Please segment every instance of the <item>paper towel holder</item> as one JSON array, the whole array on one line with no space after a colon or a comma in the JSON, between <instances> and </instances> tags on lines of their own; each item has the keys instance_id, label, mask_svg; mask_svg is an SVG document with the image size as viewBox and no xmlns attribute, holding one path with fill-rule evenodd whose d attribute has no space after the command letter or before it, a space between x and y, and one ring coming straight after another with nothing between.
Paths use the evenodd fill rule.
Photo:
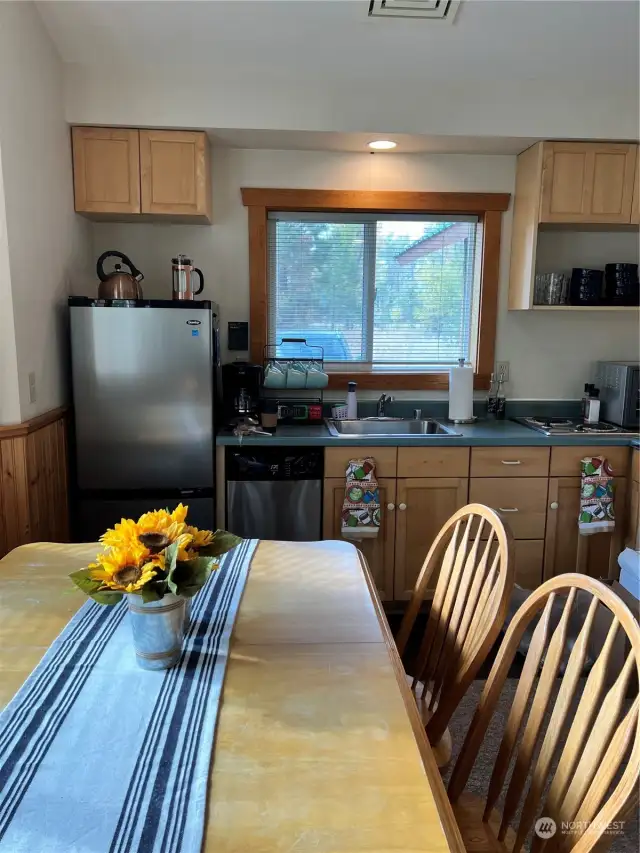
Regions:
<instances>
[{"instance_id":1,"label":"paper towel holder","mask_svg":"<svg viewBox=\"0 0 640 853\"><path fill-rule=\"evenodd\" d=\"M474 415L469 418L463 419L456 419L446 418L447 422L455 424L471 424L478 420L477 416ZM466 363L465 359L461 357L458 360L458 364L460 367L464 367Z\"/></svg>"}]
</instances>

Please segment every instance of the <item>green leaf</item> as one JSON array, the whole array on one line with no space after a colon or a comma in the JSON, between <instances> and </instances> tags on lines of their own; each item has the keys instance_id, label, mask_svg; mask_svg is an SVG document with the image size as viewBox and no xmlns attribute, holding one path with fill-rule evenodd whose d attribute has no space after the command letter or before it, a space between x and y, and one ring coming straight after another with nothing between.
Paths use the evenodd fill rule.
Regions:
<instances>
[{"instance_id":1,"label":"green leaf","mask_svg":"<svg viewBox=\"0 0 640 853\"><path fill-rule=\"evenodd\" d=\"M226 553L238 545L243 541L242 538L224 530L216 530L210 544L200 549L199 555L209 557L218 557Z\"/></svg>"},{"instance_id":2,"label":"green leaf","mask_svg":"<svg viewBox=\"0 0 640 853\"><path fill-rule=\"evenodd\" d=\"M90 570L85 568L72 573L69 576L75 585L88 595L90 595L99 590L102 585L101 581L95 579L90 576Z\"/></svg>"},{"instance_id":3,"label":"green leaf","mask_svg":"<svg viewBox=\"0 0 640 853\"><path fill-rule=\"evenodd\" d=\"M190 598L197 594L197 593L207 581L216 562L215 559L201 556L192 560L178 563L174 572L173 577L176 588L175 594L179 595L186 598Z\"/></svg>"},{"instance_id":4,"label":"green leaf","mask_svg":"<svg viewBox=\"0 0 640 853\"><path fill-rule=\"evenodd\" d=\"M120 602L123 597L123 593L113 590L103 590L90 594L90 597L98 603L104 605L112 606Z\"/></svg>"},{"instance_id":5,"label":"green leaf","mask_svg":"<svg viewBox=\"0 0 640 853\"><path fill-rule=\"evenodd\" d=\"M140 591L140 594L144 603L147 603L161 600L164 596L164 590L165 584L160 584L152 582L148 582Z\"/></svg>"},{"instance_id":6,"label":"green leaf","mask_svg":"<svg viewBox=\"0 0 640 853\"><path fill-rule=\"evenodd\" d=\"M166 580L170 591L175 594L178 594L176 585L173 577L177 564L178 543L174 542L166 548L164 552L165 558L165 570L167 574Z\"/></svg>"}]
</instances>

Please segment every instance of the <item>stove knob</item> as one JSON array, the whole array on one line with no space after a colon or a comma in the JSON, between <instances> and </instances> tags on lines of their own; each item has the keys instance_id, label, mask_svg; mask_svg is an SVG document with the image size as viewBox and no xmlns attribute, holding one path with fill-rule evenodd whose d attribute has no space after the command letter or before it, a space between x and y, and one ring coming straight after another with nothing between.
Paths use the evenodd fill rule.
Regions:
<instances>
[{"instance_id":1,"label":"stove knob","mask_svg":"<svg viewBox=\"0 0 640 853\"><path fill-rule=\"evenodd\" d=\"M551 501L550 508L553 510L557 510L559 506L559 504L557 501L553 501L552 503Z\"/></svg>"}]
</instances>

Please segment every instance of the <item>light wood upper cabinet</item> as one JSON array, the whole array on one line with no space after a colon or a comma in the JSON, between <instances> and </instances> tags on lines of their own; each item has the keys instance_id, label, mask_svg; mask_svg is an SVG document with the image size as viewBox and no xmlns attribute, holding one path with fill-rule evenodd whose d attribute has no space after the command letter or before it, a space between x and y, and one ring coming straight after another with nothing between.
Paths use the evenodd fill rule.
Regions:
<instances>
[{"instance_id":1,"label":"light wood upper cabinet","mask_svg":"<svg viewBox=\"0 0 640 853\"><path fill-rule=\"evenodd\" d=\"M91 218L134 221L137 216L156 217L185 222L211 222L211 178L209 146L206 134L200 131L172 131L74 127L72 131L75 198L75 210Z\"/></svg>"},{"instance_id":2,"label":"light wood upper cabinet","mask_svg":"<svg viewBox=\"0 0 640 853\"><path fill-rule=\"evenodd\" d=\"M393 573L395 541L395 514L396 480L383 478L378 480L381 510L380 517L381 521L378 536L374 539L365 539L358 542L347 539L355 544L364 554L380 596L381 600L393 600ZM344 478L325 478L324 483L323 512L323 539L341 539L341 520L342 508L345 496L345 482Z\"/></svg>"},{"instance_id":3,"label":"light wood upper cabinet","mask_svg":"<svg viewBox=\"0 0 640 853\"><path fill-rule=\"evenodd\" d=\"M205 132L194 132L145 130L140 132L141 200L141 213L203 218L211 222L211 200L209 148Z\"/></svg>"},{"instance_id":4,"label":"light wood upper cabinet","mask_svg":"<svg viewBox=\"0 0 640 853\"><path fill-rule=\"evenodd\" d=\"M75 211L87 213L118 214L140 214L139 137L138 131L106 128L73 127L72 135Z\"/></svg>"},{"instance_id":5,"label":"light wood upper cabinet","mask_svg":"<svg viewBox=\"0 0 640 853\"><path fill-rule=\"evenodd\" d=\"M543 144L542 181L540 221L552 223L630 223L637 152L637 146L633 144L550 142Z\"/></svg>"},{"instance_id":6,"label":"light wood upper cabinet","mask_svg":"<svg viewBox=\"0 0 640 853\"><path fill-rule=\"evenodd\" d=\"M510 310L528 310L536 307L564 310L566 306L534 306L534 288L540 232L558 229L571 230L568 226L603 226L598 230L628 231L631 223L640 224L640 160L637 144L617 143L539 142L518 155L511 244L508 306ZM545 257L538 272L549 272L549 257ZM575 265L581 266L580 257L575 257ZM615 306L613 310L629 310L622 306ZM613 262L613 258L604 258L602 263ZM586 264L600 267L599 263ZM559 270L568 264L560 264ZM579 305L575 310L583 310Z\"/></svg>"},{"instance_id":7,"label":"light wood upper cabinet","mask_svg":"<svg viewBox=\"0 0 640 853\"><path fill-rule=\"evenodd\" d=\"M429 548L442 527L454 512L466 504L469 482L467 478L408 478L397 480L396 505L395 596L396 600L409 599ZM429 590L435 589L438 573L434 572L429 583Z\"/></svg>"},{"instance_id":8,"label":"light wood upper cabinet","mask_svg":"<svg viewBox=\"0 0 640 853\"><path fill-rule=\"evenodd\" d=\"M634 184L631 217L631 223L640 225L640 149L636 159L635 177Z\"/></svg>"}]
</instances>

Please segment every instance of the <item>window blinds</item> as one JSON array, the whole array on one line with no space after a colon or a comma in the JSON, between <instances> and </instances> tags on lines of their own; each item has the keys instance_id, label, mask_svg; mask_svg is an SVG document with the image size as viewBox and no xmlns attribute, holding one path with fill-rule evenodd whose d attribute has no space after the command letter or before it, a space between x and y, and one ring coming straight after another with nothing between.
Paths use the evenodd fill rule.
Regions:
<instances>
[{"instance_id":1,"label":"window blinds","mask_svg":"<svg viewBox=\"0 0 640 853\"><path fill-rule=\"evenodd\" d=\"M439 367L471 356L479 288L474 280L477 227L477 217L468 216L269 213L269 286L268 290L269 344L279 344L284 337L305 338L310 345L322 346L326 362L348 362L376 368ZM281 357L301 357L310 353L301 344L278 345L277 355Z\"/></svg>"}]
</instances>

